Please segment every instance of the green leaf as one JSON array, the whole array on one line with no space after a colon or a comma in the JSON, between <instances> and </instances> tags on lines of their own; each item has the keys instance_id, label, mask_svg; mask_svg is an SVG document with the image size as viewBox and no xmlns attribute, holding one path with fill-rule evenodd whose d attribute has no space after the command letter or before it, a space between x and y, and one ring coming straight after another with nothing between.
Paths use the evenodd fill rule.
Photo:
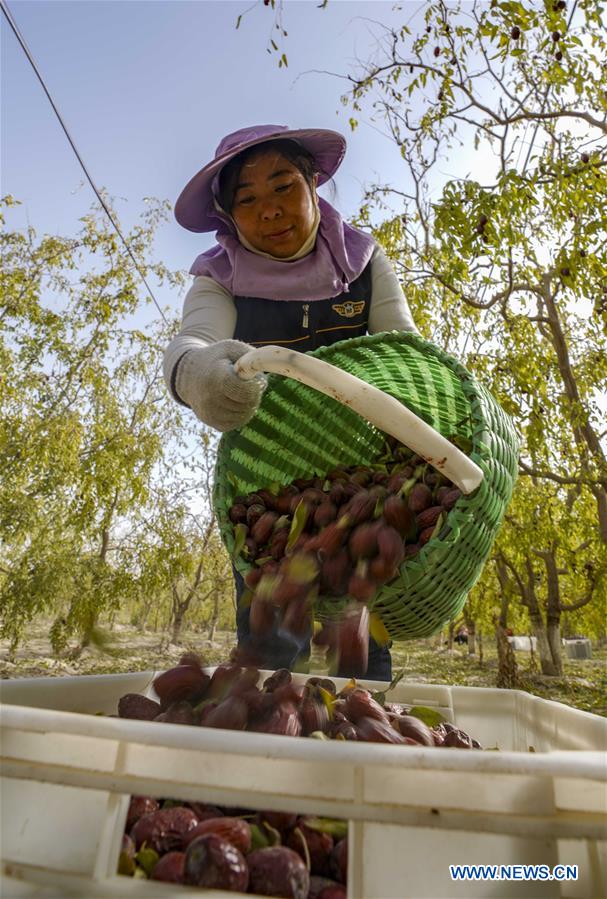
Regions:
<instances>
[{"instance_id":1,"label":"green leaf","mask_svg":"<svg viewBox=\"0 0 607 899\"><path fill-rule=\"evenodd\" d=\"M405 669L401 669L396 672L385 691L373 691L372 696L380 705L384 705L387 697L387 693L394 689L399 682L405 677Z\"/></svg>"},{"instance_id":2,"label":"green leaf","mask_svg":"<svg viewBox=\"0 0 607 899\"><path fill-rule=\"evenodd\" d=\"M448 514L444 511L440 513L431 535L430 539L434 539L441 531L445 522L447 515Z\"/></svg>"},{"instance_id":3,"label":"green leaf","mask_svg":"<svg viewBox=\"0 0 607 899\"><path fill-rule=\"evenodd\" d=\"M268 821L263 820L263 825L268 837L268 842L270 846L278 846L282 845L281 833L267 822Z\"/></svg>"},{"instance_id":4,"label":"green leaf","mask_svg":"<svg viewBox=\"0 0 607 899\"><path fill-rule=\"evenodd\" d=\"M134 875L136 866L133 858L125 851L121 851L119 857L117 869L117 873L121 875L132 876Z\"/></svg>"},{"instance_id":5,"label":"green leaf","mask_svg":"<svg viewBox=\"0 0 607 899\"><path fill-rule=\"evenodd\" d=\"M457 447L464 453L469 456L472 451L472 441L468 438L463 436L457 435L453 435L447 438L452 443Z\"/></svg>"},{"instance_id":6,"label":"green leaf","mask_svg":"<svg viewBox=\"0 0 607 899\"><path fill-rule=\"evenodd\" d=\"M157 863L160 856L155 850L149 847L144 843L135 856L135 860L149 878L154 867Z\"/></svg>"},{"instance_id":7,"label":"green leaf","mask_svg":"<svg viewBox=\"0 0 607 899\"><path fill-rule=\"evenodd\" d=\"M252 823L249 825L251 836L251 851L258 849L270 847L270 841L259 825Z\"/></svg>"},{"instance_id":8,"label":"green leaf","mask_svg":"<svg viewBox=\"0 0 607 899\"><path fill-rule=\"evenodd\" d=\"M215 699L204 699L199 703L195 706L193 708L196 715L200 715L200 714L209 704L217 702ZM163 808L165 807L163 803Z\"/></svg>"},{"instance_id":9,"label":"green leaf","mask_svg":"<svg viewBox=\"0 0 607 899\"><path fill-rule=\"evenodd\" d=\"M304 500L300 500L297 506L292 520L288 539L285 550L287 553L291 550L304 529L308 516L308 510Z\"/></svg>"},{"instance_id":10,"label":"green leaf","mask_svg":"<svg viewBox=\"0 0 607 899\"><path fill-rule=\"evenodd\" d=\"M398 496L402 498L407 498L413 488L418 480L418 479L415 473L412 477L406 480L398 492Z\"/></svg>"},{"instance_id":11,"label":"green leaf","mask_svg":"<svg viewBox=\"0 0 607 899\"><path fill-rule=\"evenodd\" d=\"M265 564L273 560L273 556L269 555L271 556L257 557L255 560L255 566L257 567L261 567Z\"/></svg>"},{"instance_id":12,"label":"green leaf","mask_svg":"<svg viewBox=\"0 0 607 899\"><path fill-rule=\"evenodd\" d=\"M388 687L388 691L389 691L395 688L405 676L405 669L401 669L396 672L391 681Z\"/></svg>"},{"instance_id":13,"label":"green leaf","mask_svg":"<svg viewBox=\"0 0 607 899\"><path fill-rule=\"evenodd\" d=\"M306 817L303 822L305 826L317 832L329 834L337 840L342 839L348 835L348 822L340 819L335 819L320 817Z\"/></svg>"},{"instance_id":14,"label":"green leaf","mask_svg":"<svg viewBox=\"0 0 607 899\"><path fill-rule=\"evenodd\" d=\"M422 721L430 727L434 727L439 724L447 720L442 714L435 709L423 706L414 706L409 710L408 714Z\"/></svg>"},{"instance_id":15,"label":"green leaf","mask_svg":"<svg viewBox=\"0 0 607 899\"><path fill-rule=\"evenodd\" d=\"M232 558L235 559L240 556L245 545L246 538L248 533L248 529L246 525L239 523L234 527L234 544L232 554Z\"/></svg>"}]
</instances>

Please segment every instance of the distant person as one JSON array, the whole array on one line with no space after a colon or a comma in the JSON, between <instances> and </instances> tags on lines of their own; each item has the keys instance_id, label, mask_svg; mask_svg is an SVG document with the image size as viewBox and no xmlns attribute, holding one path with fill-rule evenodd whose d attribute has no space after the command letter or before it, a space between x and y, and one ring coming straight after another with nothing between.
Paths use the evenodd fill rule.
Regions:
<instances>
[{"instance_id":1,"label":"distant person","mask_svg":"<svg viewBox=\"0 0 607 899\"><path fill-rule=\"evenodd\" d=\"M467 627L463 624L458 630L454 640L458 645L468 644L468 636L469 636Z\"/></svg>"},{"instance_id":2,"label":"distant person","mask_svg":"<svg viewBox=\"0 0 607 899\"><path fill-rule=\"evenodd\" d=\"M234 373L233 363L253 347L274 343L303 352L369 333L395 330L417 331L397 277L385 254L371 236L347 224L333 206L317 195L317 187L331 179L347 151L345 138L335 131L319 129L292 130L285 126L263 125L241 129L221 139L213 159L190 180L175 203L175 219L190 232L216 232L217 245L197 257L190 271L195 277L185 299L181 330L164 352L164 375L174 400L191 408L201 421L222 432L245 426L258 408L266 383L263 375L245 382ZM261 668L292 668L309 654L309 638L300 646L274 634L259 650ZM368 679L391 680L391 658L389 649L370 640ZM237 631L239 647L250 647L249 610L239 602L245 588L241 577L235 569L237 600Z\"/></svg>"}]
</instances>

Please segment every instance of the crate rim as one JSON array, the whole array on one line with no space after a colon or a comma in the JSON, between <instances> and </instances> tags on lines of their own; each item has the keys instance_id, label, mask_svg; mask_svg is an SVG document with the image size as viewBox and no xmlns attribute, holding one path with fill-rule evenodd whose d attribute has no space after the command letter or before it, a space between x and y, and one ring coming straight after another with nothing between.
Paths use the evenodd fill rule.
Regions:
<instances>
[{"instance_id":1,"label":"crate rim","mask_svg":"<svg viewBox=\"0 0 607 899\"><path fill-rule=\"evenodd\" d=\"M471 771L500 774L537 774L598 780L607 783L607 766L603 751L573 749L526 752L519 750L469 750L451 748L448 753L440 747L388 746L380 744L349 744L345 741L324 741L246 732L247 753L252 756L296 759L306 761L318 760L325 763L362 765L379 764L389 767L420 768L426 770ZM242 753L242 745L234 740L234 731L124 719L21 705L2 702L0 706L0 726L37 733L47 733L53 730L61 733L162 747L169 749L202 750L237 755ZM413 683L406 685L415 688L447 688L457 703L457 696L466 697L490 694L504 704L537 703L591 720L599 726L602 721L607 743L607 718L518 690ZM121 679L130 675L81 675L78 680L96 677ZM38 678L13 679L27 683L60 679ZM161 671L145 671L138 674L152 678Z\"/></svg>"}]
</instances>

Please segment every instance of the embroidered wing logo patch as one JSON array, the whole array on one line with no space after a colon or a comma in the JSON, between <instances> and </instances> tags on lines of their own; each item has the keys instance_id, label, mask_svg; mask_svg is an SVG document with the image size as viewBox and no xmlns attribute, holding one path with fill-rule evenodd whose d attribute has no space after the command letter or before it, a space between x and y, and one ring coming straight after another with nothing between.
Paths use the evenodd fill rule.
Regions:
<instances>
[{"instance_id":1,"label":"embroidered wing logo patch","mask_svg":"<svg viewBox=\"0 0 607 899\"><path fill-rule=\"evenodd\" d=\"M365 306L365 301L353 302L349 301L345 303L332 305L332 309L339 315L345 317L350 318L360 314L363 310Z\"/></svg>"}]
</instances>

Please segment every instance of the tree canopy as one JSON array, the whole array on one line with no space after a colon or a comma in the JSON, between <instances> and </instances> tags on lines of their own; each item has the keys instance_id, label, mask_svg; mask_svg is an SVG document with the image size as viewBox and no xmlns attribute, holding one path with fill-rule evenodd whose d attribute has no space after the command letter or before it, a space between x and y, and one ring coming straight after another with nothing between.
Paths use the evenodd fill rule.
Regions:
<instances>
[{"instance_id":1,"label":"tree canopy","mask_svg":"<svg viewBox=\"0 0 607 899\"><path fill-rule=\"evenodd\" d=\"M435 3L426 5L424 29L413 35L407 27L385 34L383 57L350 76L352 87L347 99L357 116L368 99L400 148L406 173L405 188L376 184L369 189L361 220L370 220L370 209L399 201L398 214L387 217L375 230L401 272L403 285L425 335L463 357L514 418L523 439L519 482L509 516L495 547L537 632L544 623L552 657L545 653L545 668L558 667L559 616L593 603L594 622L606 608L607 462L604 441L607 375L607 283L606 226L607 96L604 90L607 42L600 4L553 2L543 6L495 2L458 6ZM436 176L445 162L465 155L465 172L457 178ZM475 177L476 160L484 178ZM484 578L476 590L486 590Z\"/></svg>"},{"instance_id":2,"label":"tree canopy","mask_svg":"<svg viewBox=\"0 0 607 899\"><path fill-rule=\"evenodd\" d=\"M350 85L342 100L353 131L362 120L384 129L399 150L404 164L398 184L370 184L357 223L370 228L393 261L422 334L459 357L484 382L513 417L523 440L518 487L489 564L469 601L488 622L501 591L512 591L511 616L519 623L527 621L540 638L544 671L560 670L560 615L567 612L569 628L604 633L607 593L607 457L605 444L607 401L607 129L607 32L602 5L594 0L553 0L540 4L493 0L489 3L421 3L416 16L403 4L403 26L391 28L375 23L377 48L372 58L337 74ZM285 4L269 3L275 17L285 18Z\"/></svg>"},{"instance_id":3,"label":"tree canopy","mask_svg":"<svg viewBox=\"0 0 607 899\"><path fill-rule=\"evenodd\" d=\"M62 649L72 635L91 636L100 617L134 602L145 609L149 602L162 603L163 591L177 596L189 580L190 604L200 594L194 572L199 565L228 599L225 554L212 536L214 520L210 503L210 482L214 453L214 437L191 422L170 399L161 376L162 352L176 323L154 322L145 332L131 324L142 305L139 278L104 217L94 210L82 220L82 226L75 238L38 237L35 232L4 231L2 236L3 278L0 349L3 371L0 387L0 463L3 473L0 486L0 601L3 618L2 631L16 646L28 621L40 613L52 617L51 638L56 649ZM128 236L129 246L159 283L178 289L184 280L161 264L149 261L156 225L165 217L168 204L151 203L143 219Z\"/></svg>"}]
</instances>

